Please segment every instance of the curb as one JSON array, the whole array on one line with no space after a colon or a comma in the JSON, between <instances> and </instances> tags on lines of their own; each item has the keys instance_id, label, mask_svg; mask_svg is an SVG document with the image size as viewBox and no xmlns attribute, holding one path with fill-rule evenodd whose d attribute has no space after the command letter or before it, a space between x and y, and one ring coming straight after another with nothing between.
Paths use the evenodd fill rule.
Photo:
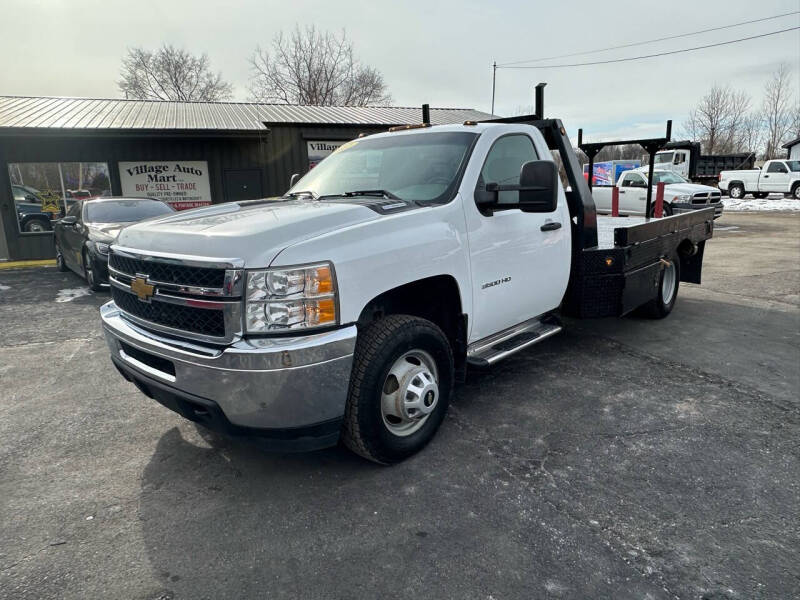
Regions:
<instances>
[{"instance_id":1,"label":"curb","mask_svg":"<svg viewBox=\"0 0 800 600\"><path fill-rule=\"evenodd\" d=\"M45 260L32 260L16 261L0 262L0 270L6 270L24 268L38 267L55 266L56 264L55 259L47 259Z\"/></svg>"}]
</instances>

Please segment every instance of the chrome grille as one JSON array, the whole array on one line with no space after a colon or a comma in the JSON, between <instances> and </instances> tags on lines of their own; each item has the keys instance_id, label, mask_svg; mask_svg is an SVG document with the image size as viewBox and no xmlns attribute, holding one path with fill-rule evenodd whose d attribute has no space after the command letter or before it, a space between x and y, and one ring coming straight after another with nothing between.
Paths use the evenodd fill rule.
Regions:
<instances>
[{"instance_id":1,"label":"chrome grille","mask_svg":"<svg viewBox=\"0 0 800 600\"><path fill-rule=\"evenodd\" d=\"M127 318L140 325L172 335L216 343L229 342L241 333L241 296L244 279L243 262L237 259L216 259L201 257L154 254L113 246L109 258L109 278L114 302Z\"/></svg>"},{"instance_id":2,"label":"chrome grille","mask_svg":"<svg viewBox=\"0 0 800 600\"><path fill-rule=\"evenodd\" d=\"M164 263L155 261L148 261L112 253L109 260L109 266L122 273L133 276L139 273L146 273L151 281L200 287L223 288L226 270Z\"/></svg>"},{"instance_id":3,"label":"chrome grille","mask_svg":"<svg viewBox=\"0 0 800 600\"><path fill-rule=\"evenodd\" d=\"M205 336L221 338L225 336L225 325L223 309L204 309L156 301L148 303L142 302L135 295L116 287L111 287L112 298L119 309L126 313L147 321L173 329L189 332Z\"/></svg>"}]
</instances>

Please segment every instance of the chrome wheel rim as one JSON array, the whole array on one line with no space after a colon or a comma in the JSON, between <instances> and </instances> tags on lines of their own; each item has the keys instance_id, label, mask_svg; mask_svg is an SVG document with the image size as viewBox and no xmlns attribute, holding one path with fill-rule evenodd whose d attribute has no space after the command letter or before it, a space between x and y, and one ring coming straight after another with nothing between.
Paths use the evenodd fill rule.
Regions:
<instances>
[{"instance_id":1,"label":"chrome wheel rim","mask_svg":"<svg viewBox=\"0 0 800 600\"><path fill-rule=\"evenodd\" d=\"M662 280L662 297L664 305L669 305L674 297L676 285L676 268L674 262L670 262L668 266L664 270Z\"/></svg>"},{"instance_id":2,"label":"chrome wheel rim","mask_svg":"<svg viewBox=\"0 0 800 600\"><path fill-rule=\"evenodd\" d=\"M730 196L735 199L737 199L741 197L741 189L737 186L730 190Z\"/></svg>"},{"instance_id":3,"label":"chrome wheel rim","mask_svg":"<svg viewBox=\"0 0 800 600\"><path fill-rule=\"evenodd\" d=\"M63 266L63 256L58 246L56 246L56 266L60 268Z\"/></svg>"},{"instance_id":4,"label":"chrome wheel rim","mask_svg":"<svg viewBox=\"0 0 800 600\"><path fill-rule=\"evenodd\" d=\"M434 359L425 351L416 349L405 353L394 362L385 379L381 391L381 414L384 425L389 432L400 437L411 435L421 428L438 405L439 396L438 373Z\"/></svg>"}]
</instances>

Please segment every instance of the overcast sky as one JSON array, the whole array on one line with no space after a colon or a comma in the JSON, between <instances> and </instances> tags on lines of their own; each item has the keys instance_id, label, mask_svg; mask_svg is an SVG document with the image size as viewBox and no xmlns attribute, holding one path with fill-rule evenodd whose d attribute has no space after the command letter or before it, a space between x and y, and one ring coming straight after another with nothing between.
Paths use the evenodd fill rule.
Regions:
<instances>
[{"instance_id":1,"label":"overcast sky","mask_svg":"<svg viewBox=\"0 0 800 600\"><path fill-rule=\"evenodd\" d=\"M0 23L0 95L45 95L91 97L121 97L117 85L120 58L129 46L152 48L166 42L209 56L215 69L235 86L236 100L247 99L248 58L258 44L267 46L276 32L310 24L336 32L344 27L354 43L357 57L382 71L396 105L413 106L424 104L490 109L492 61L501 63L570 53L662 37L799 10L799 0L734 1L730 0L674 0L664 3L611 1L427 1L257 0L218 2L199 0L101 0L0 0L2 19ZM580 125L595 138L660 134L668 117L682 124L688 111L713 83L729 84L752 95L754 102L760 104L763 85L771 72L783 61L791 65L796 93L800 97L800 30L775 36L707 50L626 63L564 69L498 70L496 114L509 115L532 103L533 87L537 81L547 81L546 114L562 118L573 136ZM798 15L685 38L567 59L566 63L633 56L730 40L800 25Z\"/></svg>"}]
</instances>

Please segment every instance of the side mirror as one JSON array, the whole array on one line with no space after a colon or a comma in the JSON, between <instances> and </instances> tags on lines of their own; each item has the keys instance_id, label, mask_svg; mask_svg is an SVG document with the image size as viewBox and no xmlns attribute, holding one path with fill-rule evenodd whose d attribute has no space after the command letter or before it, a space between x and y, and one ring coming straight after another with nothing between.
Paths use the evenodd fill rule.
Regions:
<instances>
[{"instance_id":1,"label":"side mirror","mask_svg":"<svg viewBox=\"0 0 800 600\"><path fill-rule=\"evenodd\" d=\"M519 208L524 212L552 212L556 210L558 197L558 185L559 179L557 166L554 161L539 160L528 162L522 165L520 176Z\"/></svg>"},{"instance_id":2,"label":"side mirror","mask_svg":"<svg viewBox=\"0 0 800 600\"><path fill-rule=\"evenodd\" d=\"M299 180L300 176L298 173L293 173L290 178L289 189L291 189L296 183Z\"/></svg>"},{"instance_id":3,"label":"side mirror","mask_svg":"<svg viewBox=\"0 0 800 600\"><path fill-rule=\"evenodd\" d=\"M59 223L65 226L71 226L75 225L77 221L77 217L73 216L67 216L60 219Z\"/></svg>"},{"instance_id":4,"label":"side mirror","mask_svg":"<svg viewBox=\"0 0 800 600\"><path fill-rule=\"evenodd\" d=\"M558 194L558 169L553 161L539 160L525 163L521 166L519 184L507 185L490 182L485 185L485 190L476 190L475 199L480 210L489 214L494 210L518 209L524 212L552 212L556 209ZM518 203L502 203L498 202L498 192L518 191L519 195Z\"/></svg>"}]
</instances>

